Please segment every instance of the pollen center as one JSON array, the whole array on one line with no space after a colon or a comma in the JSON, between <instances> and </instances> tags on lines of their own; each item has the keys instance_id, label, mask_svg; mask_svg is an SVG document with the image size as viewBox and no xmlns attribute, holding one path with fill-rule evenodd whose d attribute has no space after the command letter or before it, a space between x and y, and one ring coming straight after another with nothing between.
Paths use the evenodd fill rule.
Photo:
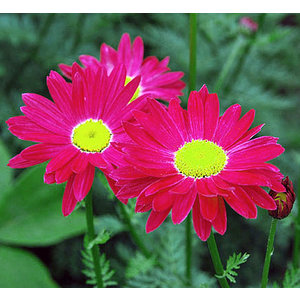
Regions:
<instances>
[{"instance_id":1,"label":"pollen center","mask_svg":"<svg viewBox=\"0 0 300 300\"><path fill-rule=\"evenodd\" d=\"M72 143L78 148L82 151L87 152L101 152L108 147L111 139L111 133L109 129L104 125L102 120L97 120L89 119L74 128L72 134Z\"/></svg>"},{"instance_id":2,"label":"pollen center","mask_svg":"<svg viewBox=\"0 0 300 300\"><path fill-rule=\"evenodd\" d=\"M135 100L139 97L140 90L140 86L138 86L134 94L130 100L129 103ZM126 76L125 85L126 86L132 79L132 77L128 76Z\"/></svg>"},{"instance_id":3,"label":"pollen center","mask_svg":"<svg viewBox=\"0 0 300 300\"><path fill-rule=\"evenodd\" d=\"M199 178L208 177L212 175L215 175L222 171L227 161L227 157L223 149L214 143L206 140L193 140L193 141L185 143L179 150L175 152L175 158L174 163L179 172L188 177Z\"/></svg>"}]
</instances>

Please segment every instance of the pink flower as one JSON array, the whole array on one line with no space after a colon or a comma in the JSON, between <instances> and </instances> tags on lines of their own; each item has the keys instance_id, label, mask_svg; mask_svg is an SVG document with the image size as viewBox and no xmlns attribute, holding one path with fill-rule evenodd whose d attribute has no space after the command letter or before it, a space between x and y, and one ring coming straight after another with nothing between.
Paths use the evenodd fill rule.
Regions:
<instances>
[{"instance_id":1,"label":"pink flower","mask_svg":"<svg viewBox=\"0 0 300 300\"><path fill-rule=\"evenodd\" d=\"M137 37L131 46L130 36L126 32L122 37L119 44L118 50L116 50L104 43L101 45L100 54L100 61L93 56L85 55L81 55L79 59L84 66L88 66L96 68L100 65L104 65L110 73L115 66L119 64L125 64L127 72L126 83L136 76L141 76L141 80L136 92L132 100L133 100L142 95L146 95L167 101L178 96L183 95L182 91L185 87L185 83L179 79L185 74L182 72L169 72L168 64L169 62L169 56L160 61L156 57L151 56L144 59L144 47L142 37ZM71 67L64 64L59 64L60 68L65 76L71 78Z\"/></svg>"},{"instance_id":2,"label":"pink flower","mask_svg":"<svg viewBox=\"0 0 300 300\"><path fill-rule=\"evenodd\" d=\"M212 225L219 234L225 234L227 220L225 202L239 214L246 218L257 218L257 209L256 205L268 210L277 208L274 199L260 187L269 187L277 192L284 192L285 188L281 183L282 175L277 167L266 162L280 155L285 149L277 143L277 138L270 136L266 136L250 139L260 131L263 125L249 129L254 119L254 109L250 111L240 118L241 112L241 107L238 103L228 108L223 115L219 117L219 102L216 94L210 94L204 85L199 92L194 91L190 94L187 111L181 108L178 102L172 100L167 111L155 100L149 100L149 114L134 109L133 113L136 123L124 122L123 126L132 141L118 146L123 153L126 163L120 164L118 169L113 170L110 174L121 188L117 194L118 199L125 199L137 197L136 206L136 212L145 212L151 210L146 226L146 231L150 232L159 227L172 210L172 223L177 224L182 222L192 210L194 228L200 239L205 241L209 237Z\"/></svg>"},{"instance_id":3,"label":"pink flower","mask_svg":"<svg viewBox=\"0 0 300 300\"><path fill-rule=\"evenodd\" d=\"M240 25L241 25L246 28L252 32L256 32L258 29L258 24L249 17L244 17L240 19Z\"/></svg>"},{"instance_id":4,"label":"pink flower","mask_svg":"<svg viewBox=\"0 0 300 300\"><path fill-rule=\"evenodd\" d=\"M63 198L62 209L63 215L67 216L72 212L77 202L81 201L88 193L93 183L95 167L100 168L105 174L113 167L111 163L122 162L118 152L112 147L113 143L128 140L121 125L121 119L130 119L130 109L141 109L144 104L142 97L132 103L128 104L140 81L140 76L136 77L124 87L126 72L124 65L115 67L108 76L104 67L82 69L76 62L72 68L72 84L65 81L58 73L51 71L47 81L48 88L54 102L40 95L28 93L23 95L23 100L26 105L20 108L24 115L10 118L7 122L10 131L20 139L32 141L37 143L25 149L10 160L8 165L13 168L24 168L39 164L49 160L44 177L44 181L49 184L67 182Z\"/></svg>"}]
</instances>

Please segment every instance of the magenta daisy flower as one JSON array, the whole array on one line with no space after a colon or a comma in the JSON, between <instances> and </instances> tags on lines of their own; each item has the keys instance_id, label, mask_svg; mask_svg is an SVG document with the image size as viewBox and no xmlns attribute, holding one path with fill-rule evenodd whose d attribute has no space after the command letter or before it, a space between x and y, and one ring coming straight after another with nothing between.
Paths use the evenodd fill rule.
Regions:
<instances>
[{"instance_id":1,"label":"magenta daisy flower","mask_svg":"<svg viewBox=\"0 0 300 300\"><path fill-rule=\"evenodd\" d=\"M186 84L180 80L184 74L183 72L169 72L168 64L169 62L169 56L160 61L156 57L151 56L144 59L144 47L142 37L137 37L131 46L130 37L128 33L124 33L121 39L117 50L103 43L100 50L100 61L93 56L85 55L80 55L80 60L83 65L96 68L100 65L104 65L110 73L115 66L119 64L124 64L126 67L127 73L125 85L137 76L141 76L141 80L132 100L136 99L138 96L145 95L151 96L157 99L168 101L173 98L183 95L182 91ZM65 76L71 78L72 70L70 65L60 64L60 68Z\"/></svg>"},{"instance_id":2,"label":"magenta daisy flower","mask_svg":"<svg viewBox=\"0 0 300 300\"><path fill-rule=\"evenodd\" d=\"M124 122L123 127L133 141L119 146L123 153L126 163L122 164L110 174L121 188L117 194L118 199L123 199L137 197L136 206L136 212L143 212L151 210L146 226L146 231L151 232L161 225L171 211L173 224L178 224L182 222L192 209L193 224L196 232L200 239L205 241L209 237L212 225L219 234L225 234L227 220L225 202L239 214L246 218L257 218L257 209L256 205L268 210L277 208L274 199L261 187L268 187L277 192L284 192L285 188L281 183L282 175L277 167L266 162L280 155L285 149L277 143L278 138L270 136L264 136L252 139L261 129L263 124L249 130L254 118L254 109L250 111L240 118L241 112L241 107L238 103L228 108L223 115L219 117L219 102L216 94L209 94L207 89L204 85L199 92L194 91L190 94L187 111L181 108L178 102L172 100L167 111L156 100L149 100L149 114L136 110L132 112L137 123Z\"/></svg>"},{"instance_id":3,"label":"magenta daisy flower","mask_svg":"<svg viewBox=\"0 0 300 300\"><path fill-rule=\"evenodd\" d=\"M99 168L106 173L112 168L111 164L120 161L119 153L111 145L116 142L125 142L127 138L121 125L121 120L131 118L130 109L142 109L143 103L142 96L132 103L128 104L139 84L140 78L136 77L124 87L126 76L126 70L124 65L115 67L108 76L105 68L100 66L96 69L87 68L83 69L75 63L72 68L72 84L65 81L58 73L51 71L47 81L48 88L54 102L40 95L28 93L22 96L25 106L20 108L24 115L10 118L7 122L9 129L14 135L23 140L33 141L38 143L25 149L10 160L8 165L13 168L24 168L39 164L49 160L44 177L44 181L49 184L67 182L63 198L62 209L64 216L69 215L73 210L77 202L81 201L88 193L93 183L95 167Z\"/></svg>"}]
</instances>

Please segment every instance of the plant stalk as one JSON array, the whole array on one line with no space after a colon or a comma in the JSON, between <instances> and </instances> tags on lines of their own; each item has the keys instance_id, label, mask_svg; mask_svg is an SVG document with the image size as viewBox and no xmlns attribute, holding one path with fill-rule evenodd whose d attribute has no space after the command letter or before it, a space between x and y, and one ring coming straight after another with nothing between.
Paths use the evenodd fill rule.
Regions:
<instances>
[{"instance_id":1,"label":"plant stalk","mask_svg":"<svg viewBox=\"0 0 300 300\"><path fill-rule=\"evenodd\" d=\"M296 197L296 203L297 211L295 223L295 235L294 239L293 258L293 267L296 269L300 267L299 255L300 249L300 203L299 198L297 199ZM299 180L297 192L299 192L300 190L300 182Z\"/></svg>"},{"instance_id":2,"label":"plant stalk","mask_svg":"<svg viewBox=\"0 0 300 300\"><path fill-rule=\"evenodd\" d=\"M210 236L207 241L207 243L212 260L216 274L217 275L221 276L224 274L224 270L220 257L216 242L214 236L213 232L211 232ZM228 288L230 287L225 277L219 277L217 278L219 282L219 283L222 288Z\"/></svg>"},{"instance_id":3,"label":"plant stalk","mask_svg":"<svg viewBox=\"0 0 300 300\"><path fill-rule=\"evenodd\" d=\"M120 208L121 212L122 215L126 225L134 242L146 258L150 258L152 254L151 253L145 245L139 235L136 231L131 221L131 219L127 212L125 208L125 205L122 203L117 199L118 204Z\"/></svg>"},{"instance_id":4,"label":"plant stalk","mask_svg":"<svg viewBox=\"0 0 300 300\"><path fill-rule=\"evenodd\" d=\"M92 192L90 191L86 197L85 199L86 211L87 232L89 242L93 241L95 239L96 235L95 235L93 210L92 199ZM98 245L94 245L91 249L93 259L94 269L96 275L97 285L98 288L102 288L104 287L103 283L102 276L100 261L100 257Z\"/></svg>"},{"instance_id":5,"label":"plant stalk","mask_svg":"<svg viewBox=\"0 0 300 300\"><path fill-rule=\"evenodd\" d=\"M276 231L276 227L278 220L273 218L272 219L269 235L267 244L267 248L265 258L262 276L261 285L262 288L266 288L267 287L269 271L271 259L271 257L273 253L273 248L275 235Z\"/></svg>"}]
</instances>

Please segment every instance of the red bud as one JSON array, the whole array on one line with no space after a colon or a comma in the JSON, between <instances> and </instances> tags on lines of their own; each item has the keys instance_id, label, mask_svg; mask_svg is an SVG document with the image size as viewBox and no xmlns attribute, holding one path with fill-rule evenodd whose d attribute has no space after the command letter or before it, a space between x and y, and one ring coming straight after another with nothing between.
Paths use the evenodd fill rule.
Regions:
<instances>
[{"instance_id":1,"label":"red bud","mask_svg":"<svg viewBox=\"0 0 300 300\"><path fill-rule=\"evenodd\" d=\"M269 215L277 219L282 219L288 216L290 213L293 207L293 205L295 201L296 196L294 191L293 184L291 180L290 181L288 175L286 178L282 180L282 185L286 188L286 192L281 192L279 193L272 190L269 192L270 196L274 199L277 207L277 209L273 210L274 211L269 210Z\"/></svg>"}]
</instances>

